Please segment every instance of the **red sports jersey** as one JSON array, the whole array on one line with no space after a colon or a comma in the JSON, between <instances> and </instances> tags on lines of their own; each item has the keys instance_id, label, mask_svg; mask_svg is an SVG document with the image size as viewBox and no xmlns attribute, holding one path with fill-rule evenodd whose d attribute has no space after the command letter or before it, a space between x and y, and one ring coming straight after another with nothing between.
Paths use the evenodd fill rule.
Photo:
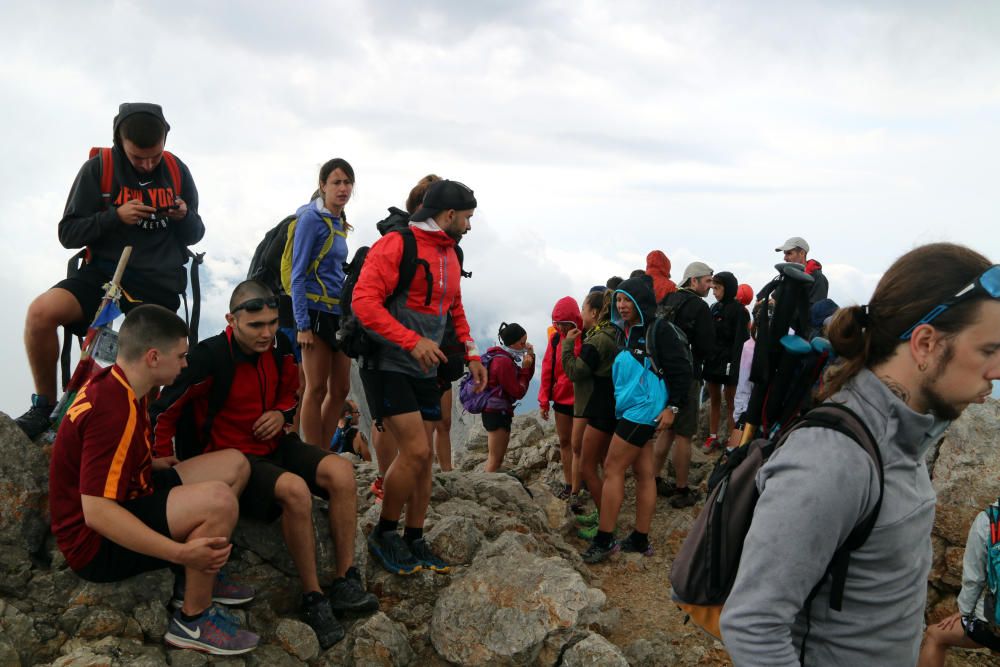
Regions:
<instances>
[{"instance_id":1,"label":"red sports jersey","mask_svg":"<svg viewBox=\"0 0 1000 667\"><path fill-rule=\"evenodd\" d=\"M51 457L49 495L52 529L60 549L72 569L78 570L89 563L96 555L102 536L85 525L80 495L103 497L120 502L152 493L150 429L145 398L137 398L120 367L115 365L99 372L80 391L66 413L57 434Z\"/></svg>"}]
</instances>

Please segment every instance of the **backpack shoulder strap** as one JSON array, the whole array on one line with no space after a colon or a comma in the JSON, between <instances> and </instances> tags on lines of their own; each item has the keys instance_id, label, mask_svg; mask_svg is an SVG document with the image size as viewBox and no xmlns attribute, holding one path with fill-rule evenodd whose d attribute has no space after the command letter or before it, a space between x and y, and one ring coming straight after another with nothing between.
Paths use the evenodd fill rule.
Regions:
<instances>
[{"instance_id":1,"label":"backpack shoulder strap","mask_svg":"<svg viewBox=\"0 0 1000 667\"><path fill-rule=\"evenodd\" d=\"M429 305L432 299L433 279L428 262L418 257L416 238L412 230L408 227L394 231L401 235L403 243L403 251L401 259L398 279L396 287L386 300L386 305L398 298L410 285L416 273L417 265L422 265L425 272L427 291L425 299L425 305Z\"/></svg>"},{"instance_id":2,"label":"backpack shoulder strap","mask_svg":"<svg viewBox=\"0 0 1000 667\"><path fill-rule=\"evenodd\" d=\"M990 546L1000 543L1000 498L998 498L997 505L989 505L986 509L986 514L989 521L990 537Z\"/></svg>"},{"instance_id":3,"label":"backpack shoulder strap","mask_svg":"<svg viewBox=\"0 0 1000 667\"><path fill-rule=\"evenodd\" d=\"M175 197L181 197L182 185L181 171L176 157L168 151L164 151L162 155L162 159L172 180Z\"/></svg>"},{"instance_id":4,"label":"backpack shoulder strap","mask_svg":"<svg viewBox=\"0 0 1000 667\"><path fill-rule=\"evenodd\" d=\"M454 247L458 260L460 268L460 272L463 278L472 278L472 273L464 270L464 252L459 243L456 243Z\"/></svg>"},{"instance_id":5,"label":"backpack shoulder strap","mask_svg":"<svg viewBox=\"0 0 1000 667\"><path fill-rule=\"evenodd\" d=\"M101 173L100 180L100 188L103 208L107 209L110 203L114 172L113 163L113 155L112 148L108 147L92 147L89 154L91 159L99 156Z\"/></svg>"},{"instance_id":6,"label":"backpack shoulder strap","mask_svg":"<svg viewBox=\"0 0 1000 667\"><path fill-rule=\"evenodd\" d=\"M202 344L208 348L213 366L213 382L209 391L207 412L201 433L203 444L207 444L214 418L223 407L229 395L235 373L234 365L228 337L224 334L204 340Z\"/></svg>"}]
</instances>

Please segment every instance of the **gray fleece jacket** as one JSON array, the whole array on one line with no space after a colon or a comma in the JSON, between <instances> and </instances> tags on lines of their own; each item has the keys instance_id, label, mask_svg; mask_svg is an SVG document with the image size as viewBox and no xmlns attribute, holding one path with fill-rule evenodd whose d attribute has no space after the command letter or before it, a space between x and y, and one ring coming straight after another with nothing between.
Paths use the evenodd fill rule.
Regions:
<instances>
[{"instance_id":1,"label":"gray fleece jacket","mask_svg":"<svg viewBox=\"0 0 1000 667\"><path fill-rule=\"evenodd\" d=\"M987 552L991 543L990 536L989 519L985 511L979 513L975 518L968 534L963 563L963 569L962 588L957 600L959 612L966 617L974 615L980 620L985 620L984 605L984 596L987 586Z\"/></svg>"},{"instance_id":2,"label":"gray fleece jacket","mask_svg":"<svg viewBox=\"0 0 1000 667\"><path fill-rule=\"evenodd\" d=\"M836 548L873 509L878 497L878 479L875 464L864 450L846 436L828 429L813 428L796 431L759 472L756 483L761 494L745 544L737 578L721 616L721 632L736 666L797 666L806 626L805 599L823 576ZM910 667L916 663L922 634L927 578L931 564L930 533L934 518L935 496L923 458L930 445L939 438L949 423L910 410L869 370L864 370L831 399L849 406L866 422L879 445L884 465L885 490L878 521L866 543L851 555L841 612L829 608L830 578L825 580L812 604L804 664L827 666L869 665Z\"/></svg>"}]
</instances>

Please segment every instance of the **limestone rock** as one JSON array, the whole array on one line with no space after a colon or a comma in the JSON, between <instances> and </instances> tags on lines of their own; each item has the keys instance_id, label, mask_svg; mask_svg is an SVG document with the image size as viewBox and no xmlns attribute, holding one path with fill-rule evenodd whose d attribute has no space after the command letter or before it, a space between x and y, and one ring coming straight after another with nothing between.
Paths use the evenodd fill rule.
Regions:
<instances>
[{"instance_id":1,"label":"limestone rock","mask_svg":"<svg viewBox=\"0 0 1000 667\"><path fill-rule=\"evenodd\" d=\"M285 652L300 660L308 662L316 658L320 652L320 646L314 631L306 624L298 620L286 619L281 619L275 628L274 637L275 643Z\"/></svg>"},{"instance_id":2,"label":"limestone rock","mask_svg":"<svg viewBox=\"0 0 1000 667\"><path fill-rule=\"evenodd\" d=\"M619 649L602 636L591 632L586 638L570 647L565 652L561 663L562 667L627 667L629 663Z\"/></svg>"},{"instance_id":3,"label":"limestone rock","mask_svg":"<svg viewBox=\"0 0 1000 667\"><path fill-rule=\"evenodd\" d=\"M248 667L304 667L307 663L287 653L277 646L265 644L259 646L254 650L244 656Z\"/></svg>"},{"instance_id":4,"label":"limestone rock","mask_svg":"<svg viewBox=\"0 0 1000 667\"><path fill-rule=\"evenodd\" d=\"M440 595L435 606L431 627L431 640L438 654L445 659L461 665L496 664L529 665L539 654L547 637L561 630L588 623L606 602L603 592L588 587L579 574L558 558L541 558L524 547L535 540L529 536L505 533L497 541L482 548L468 572Z\"/></svg>"},{"instance_id":5,"label":"limestone rock","mask_svg":"<svg viewBox=\"0 0 1000 667\"><path fill-rule=\"evenodd\" d=\"M483 539L483 534L476 526L474 521L466 517L456 516L446 516L436 523L433 528L426 533L426 538L431 547L447 562L455 564L466 564L471 562Z\"/></svg>"},{"instance_id":6,"label":"limestone rock","mask_svg":"<svg viewBox=\"0 0 1000 667\"><path fill-rule=\"evenodd\" d=\"M404 628L391 620L384 613L378 612L355 628L355 637L352 654L355 665L394 667L405 667L414 661L415 655L409 644Z\"/></svg>"},{"instance_id":7,"label":"limestone rock","mask_svg":"<svg viewBox=\"0 0 1000 667\"><path fill-rule=\"evenodd\" d=\"M0 545L19 547L32 554L42 555L49 530L48 503L48 470L50 445L32 443L8 415L0 414Z\"/></svg>"}]
</instances>

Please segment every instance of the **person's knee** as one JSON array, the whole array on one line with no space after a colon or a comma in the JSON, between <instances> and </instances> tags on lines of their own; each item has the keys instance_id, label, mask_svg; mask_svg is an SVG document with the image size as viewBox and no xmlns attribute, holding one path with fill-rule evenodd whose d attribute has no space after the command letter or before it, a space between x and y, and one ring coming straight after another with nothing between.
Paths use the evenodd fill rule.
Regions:
<instances>
[{"instance_id":1,"label":"person's knee","mask_svg":"<svg viewBox=\"0 0 1000 667\"><path fill-rule=\"evenodd\" d=\"M196 501L199 507L203 508L204 513L208 519L221 519L234 524L238 514L238 501L230 486L223 481L210 481L202 484Z\"/></svg>"},{"instance_id":2,"label":"person's knee","mask_svg":"<svg viewBox=\"0 0 1000 667\"><path fill-rule=\"evenodd\" d=\"M249 478L251 470L249 461L243 453L235 449L231 448L219 451L218 455L220 458L219 464L221 469L226 471L228 476L227 481L241 488L243 488Z\"/></svg>"},{"instance_id":3,"label":"person's knee","mask_svg":"<svg viewBox=\"0 0 1000 667\"><path fill-rule=\"evenodd\" d=\"M304 513L311 511L312 501L312 494L305 481L299 476L286 473L279 478L275 488L275 500L282 506L283 512Z\"/></svg>"},{"instance_id":4,"label":"person's knee","mask_svg":"<svg viewBox=\"0 0 1000 667\"><path fill-rule=\"evenodd\" d=\"M354 495L355 482L353 465L346 459L336 455L331 455L324 458L317 470L317 483L331 495L348 492Z\"/></svg>"},{"instance_id":5,"label":"person's knee","mask_svg":"<svg viewBox=\"0 0 1000 667\"><path fill-rule=\"evenodd\" d=\"M321 402L327 397L327 386L322 383L311 383L307 382L305 387L302 392L302 397L303 401L316 402Z\"/></svg>"},{"instance_id":6,"label":"person's knee","mask_svg":"<svg viewBox=\"0 0 1000 667\"><path fill-rule=\"evenodd\" d=\"M72 318L71 305L76 303L72 296L67 294L64 299L50 290L36 297L28 307L25 324L26 330L33 332L42 332L55 331L59 326L70 323ZM77 303L76 310L80 309ZM66 300L72 301L72 304Z\"/></svg>"}]
</instances>

